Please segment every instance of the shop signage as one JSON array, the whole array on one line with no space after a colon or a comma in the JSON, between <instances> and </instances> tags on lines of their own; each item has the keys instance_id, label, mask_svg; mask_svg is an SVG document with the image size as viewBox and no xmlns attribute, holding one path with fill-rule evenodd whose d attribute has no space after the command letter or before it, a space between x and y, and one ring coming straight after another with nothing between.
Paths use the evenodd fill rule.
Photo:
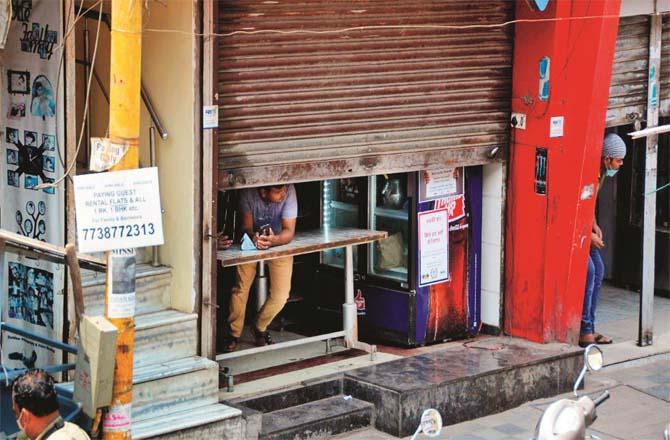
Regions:
<instances>
[{"instance_id":1,"label":"shop signage","mask_svg":"<svg viewBox=\"0 0 670 440\"><path fill-rule=\"evenodd\" d=\"M78 245L80 252L95 252L160 245L164 244L157 167L132 170L75 176L74 183Z\"/></svg>"},{"instance_id":2,"label":"shop signage","mask_svg":"<svg viewBox=\"0 0 670 440\"><path fill-rule=\"evenodd\" d=\"M440 282L449 280L449 251L448 212L446 208L418 213L419 253L419 274L420 286L424 286Z\"/></svg>"},{"instance_id":3,"label":"shop signage","mask_svg":"<svg viewBox=\"0 0 670 440\"><path fill-rule=\"evenodd\" d=\"M446 209L448 213L448 221L451 222L458 220L465 217L465 208L464 195L462 194L461 194L447 198L444 198L435 200L435 209Z\"/></svg>"}]
</instances>

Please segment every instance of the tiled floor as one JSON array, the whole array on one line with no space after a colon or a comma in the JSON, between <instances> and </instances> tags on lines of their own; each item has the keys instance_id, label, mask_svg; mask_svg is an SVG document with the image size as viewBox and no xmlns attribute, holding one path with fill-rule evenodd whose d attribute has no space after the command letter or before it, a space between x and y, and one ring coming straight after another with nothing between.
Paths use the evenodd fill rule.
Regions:
<instances>
[{"instance_id":1,"label":"tiled floor","mask_svg":"<svg viewBox=\"0 0 670 440\"><path fill-rule=\"evenodd\" d=\"M615 343L631 340L636 340L638 335L639 303L639 293L618 288L604 283L596 313L596 330L613 339ZM670 299L658 296L654 297L654 334L670 333Z\"/></svg>"}]
</instances>

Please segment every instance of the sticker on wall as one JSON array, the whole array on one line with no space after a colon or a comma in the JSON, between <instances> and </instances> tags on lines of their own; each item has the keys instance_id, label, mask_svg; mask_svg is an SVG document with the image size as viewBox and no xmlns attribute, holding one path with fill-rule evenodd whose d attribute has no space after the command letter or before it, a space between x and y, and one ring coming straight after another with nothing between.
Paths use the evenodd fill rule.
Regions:
<instances>
[{"instance_id":1,"label":"sticker on wall","mask_svg":"<svg viewBox=\"0 0 670 440\"><path fill-rule=\"evenodd\" d=\"M203 106L203 128L207 129L218 128L218 106L216 105Z\"/></svg>"},{"instance_id":2,"label":"sticker on wall","mask_svg":"<svg viewBox=\"0 0 670 440\"><path fill-rule=\"evenodd\" d=\"M649 83L652 85L650 91L648 99L649 99L649 107L655 108L657 105L658 97L657 99L658 91L658 81L656 81L656 71L655 66L651 66L649 70Z\"/></svg>"},{"instance_id":3,"label":"sticker on wall","mask_svg":"<svg viewBox=\"0 0 670 440\"><path fill-rule=\"evenodd\" d=\"M42 60L50 60L53 53L53 51L58 39L58 35L57 31L50 29L48 24L44 26L38 23L33 22L29 27L29 23L22 23L22 35L20 39L20 45L21 51L28 53L37 53Z\"/></svg>"},{"instance_id":4,"label":"sticker on wall","mask_svg":"<svg viewBox=\"0 0 670 440\"><path fill-rule=\"evenodd\" d=\"M530 8L541 12L546 10L547 6L548 6L549 0L527 0L527 2Z\"/></svg>"},{"instance_id":5,"label":"sticker on wall","mask_svg":"<svg viewBox=\"0 0 670 440\"><path fill-rule=\"evenodd\" d=\"M550 117L550 132L549 134L550 138L555 138L564 136L564 116L558 116L556 117Z\"/></svg>"},{"instance_id":6,"label":"sticker on wall","mask_svg":"<svg viewBox=\"0 0 670 440\"><path fill-rule=\"evenodd\" d=\"M109 254L108 261L108 270L111 271L112 276L108 278L109 288L112 294L108 296L107 313L108 318L122 318L133 317L135 313L135 306L136 286L135 282L136 264L136 255L134 249L118 249L113 251Z\"/></svg>"},{"instance_id":7,"label":"sticker on wall","mask_svg":"<svg viewBox=\"0 0 670 440\"><path fill-rule=\"evenodd\" d=\"M536 147L535 172L535 191L537 194L544 195L547 193L547 148Z\"/></svg>"},{"instance_id":8,"label":"sticker on wall","mask_svg":"<svg viewBox=\"0 0 670 440\"><path fill-rule=\"evenodd\" d=\"M539 65L539 99L542 101L546 101L549 99L550 91L550 58L546 56L540 60Z\"/></svg>"},{"instance_id":9,"label":"sticker on wall","mask_svg":"<svg viewBox=\"0 0 670 440\"><path fill-rule=\"evenodd\" d=\"M12 120L18 120L26 116L26 100L24 96L12 94L13 95L9 95L9 104L7 114L7 119Z\"/></svg>"},{"instance_id":10,"label":"sticker on wall","mask_svg":"<svg viewBox=\"0 0 670 440\"><path fill-rule=\"evenodd\" d=\"M122 159L127 152L129 147L128 143L114 143L108 138L91 138L90 144L91 146L89 170L97 172L107 171L122 160Z\"/></svg>"},{"instance_id":11,"label":"sticker on wall","mask_svg":"<svg viewBox=\"0 0 670 440\"><path fill-rule=\"evenodd\" d=\"M25 215L23 210L17 210L15 218L18 226L18 231L16 232L29 238L45 241L46 227L45 217L47 209L46 203L44 201L40 201L36 204L32 201L27 201L25 208Z\"/></svg>"},{"instance_id":12,"label":"sticker on wall","mask_svg":"<svg viewBox=\"0 0 670 440\"><path fill-rule=\"evenodd\" d=\"M55 98L53 88L50 82L45 75L40 75L33 80L30 110L31 115L42 118L43 120L54 117L55 113Z\"/></svg>"}]
</instances>

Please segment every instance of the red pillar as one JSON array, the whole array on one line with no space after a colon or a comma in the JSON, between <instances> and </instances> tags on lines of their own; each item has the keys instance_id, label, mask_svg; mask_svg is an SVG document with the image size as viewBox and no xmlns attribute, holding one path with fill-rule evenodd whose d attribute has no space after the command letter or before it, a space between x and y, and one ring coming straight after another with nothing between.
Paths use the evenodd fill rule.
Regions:
<instances>
[{"instance_id":1,"label":"red pillar","mask_svg":"<svg viewBox=\"0 0 670 440\"><path fill-rule=\"evenodd\" d=\"M506 277L504 325L507 333L539 342L561 341L576 343L579 331L591 227L594 215L595 195L611 74L618 24L620 0L592 1L551 0L545 12L532 11L527 5L532 2L517 0L516 19L557 19L550 22L516 23L512 109L527 116L525 130L512 129L507 204ZM547 149L546 194L537 194L535 184L537 146ZM549 99L540 100L540 59L550 57ZM563 116L563 136L550 138L551 118ZM588 186L593 187L593 195L588 195Z\"/></svg>"}]
</instances>

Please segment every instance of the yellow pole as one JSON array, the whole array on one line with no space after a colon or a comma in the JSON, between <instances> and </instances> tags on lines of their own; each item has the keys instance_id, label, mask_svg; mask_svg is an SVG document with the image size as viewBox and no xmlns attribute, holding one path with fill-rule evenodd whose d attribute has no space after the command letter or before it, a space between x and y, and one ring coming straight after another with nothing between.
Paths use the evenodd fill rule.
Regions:
<instances>
[{"instance_id":1,"label":"yellow pole","mask_svg":"<svg viewBox=\"0 0 670 440\"><path fill-rule=\"evenodd\" d=\"M109 130L111 142L115 144L126 144L128 149L121 161L109 171L139 168L138 150L140 123L141 44L142 16L142 0L112 0L111 60L110 71L110 115ZM134 343L134 317L110 317L110 299L115 273L112 269L113 260L112 253L107 253L108 264L105 314L118 329L112 403L103 421L103 439L131 439L130 422L132 399L133 357ZM124 280L135 279L135 267L132 263L123 274Z\"/></svg>"}]
</instances>

